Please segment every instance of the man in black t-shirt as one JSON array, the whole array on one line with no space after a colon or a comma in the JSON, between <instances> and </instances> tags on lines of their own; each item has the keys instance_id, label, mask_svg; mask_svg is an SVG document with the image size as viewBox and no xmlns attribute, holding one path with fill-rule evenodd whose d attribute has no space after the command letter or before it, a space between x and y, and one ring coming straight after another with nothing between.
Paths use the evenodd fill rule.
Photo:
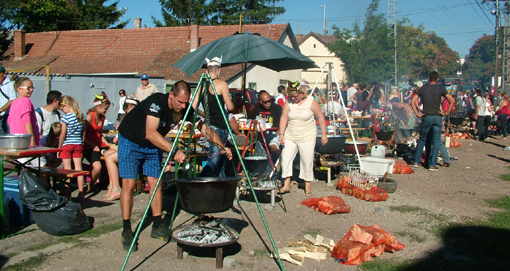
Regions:
<instances>
[{"instance_id":1,"label":"man in black t-shirt","mask_svg":"<svg viewBox=\"0 0 510 271\"><path fill-rule=\"evenodd\" d=\"M422 87L411 97L411 105L414 112L417 117L422 119L420 130L420 136L414 153L414 157L411 166L417 167L421 161L424 146L427 145L427 154L425 164L431 172L439 170L436 166L439 150L439 146L443 143L441 139L441 132L443 124L443 116L448 115L451 111L455 102L452 96L448 94L445 88L437 84L439 81L439 77L438 72L434 71L430 73L429 78L430 84ZM444 97L451 103L445 113L442 111L440 107L442 97ZM418 107L418 98L421 98L423 105L423 112L420 114Z\"/></svg>"},{"instance_id":2,"label":"man in black t-shirt","mask_svg":"<svg viewBox=\"0 0 510 271\"><path fill-rule=\"evenodd\" d=\"M191 89L188 83L184 81L177 81L169 94L158 93L152 94L126 115L119 127L119 144L118 148L119 174L122 179L122 189L120 201L123 219L122 245L125 250L129 250L134 237L130 220L133 207L133 194L139 170L143 168L143 175L147 176L151 196L162 169L161 163L163 151L170 152L172 147L171 143L165 139L166 134L181 120L189 105ZM167 242L170 238L171 230L162 223L162 195L161 186L159 186L151 203L153 227L151 234L152 238L161 239ZM200 121L195 125L207 139L219 145L223 146L215 132ZM170 155L176 162L181 163L186 159L183 151L177 148ZM227 155L230 160L232 156L230 149L223 147L221 153ZM194 110L190 107L187 121L193 121ZM137 251L137 243L133 249Z\"/></svg>"},{"instance_id":3,"label":"man in black t-shirt","mask_svg":"<svg viewBox=\"0 0 510 271\"><path fill-rule=\"evenodd\" d=\"M275 163L280 154L280 142L279 135L280 133L279 128L280 120L282 112L282 108L271 101L271 97L267 91L261 91L258 95L258 99L259 103L257 105L254 109L250 117L251 119L255 119L256 116L260 116L264 119L266 123L269 123L269 118L272 117L272 126L271 130L264 132L264 136L270 150L272 162Z\"/></svg>"}]
</instances>

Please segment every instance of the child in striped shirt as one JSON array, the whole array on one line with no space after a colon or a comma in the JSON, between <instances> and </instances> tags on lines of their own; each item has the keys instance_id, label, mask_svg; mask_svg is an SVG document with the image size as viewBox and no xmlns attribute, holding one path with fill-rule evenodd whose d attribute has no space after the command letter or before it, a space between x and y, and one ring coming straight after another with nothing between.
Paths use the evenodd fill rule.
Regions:
<instances>
[{"instance_id":1,"label":"child in striped shirt","mask_svg":"<svg viewBox=\"0 0 510 271\"><path fill-rule=\"evenodd\" d=\"M75 99L69 96L63 96L60 100L60 108L65 114L61 119L62 126L61 127L61 133L59 139L59 148L63 149L60 155L63 163L64 169L72 169L71 158L74 163L74 170L82 170L83 147L82 149L83 135L84 117L80 108ZM84 176L78 176L77 178L79 193L77 200L82 203L85 199L84 186L85 181ZM66 197L70 199L70 181L69 178L66 182Z\"/></svg>"}]
</instances>

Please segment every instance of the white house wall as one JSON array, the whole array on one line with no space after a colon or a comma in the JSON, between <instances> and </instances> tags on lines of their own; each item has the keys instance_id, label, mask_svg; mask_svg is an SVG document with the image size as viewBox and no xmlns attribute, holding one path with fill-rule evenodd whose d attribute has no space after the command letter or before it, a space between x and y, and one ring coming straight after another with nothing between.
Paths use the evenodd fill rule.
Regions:
<instances>
[{"instance_id":1,"label":"white house wall","mask_svg":"<svg viewBox=\"0 0 510 271\"><path fill-rule=\"evenodd\" d=\"M127 77L119 76L89 76L75 75L67 77L61 76L50 77L50 90L58 90L64 95L68 95L76 99L81 109L85 113L93 106L94 94L99 94L104 91L112 103L112 104L106 116L108 121L115 123L119 109L118 101L120 97L118 93L120 89L125 89L128 96L135 93L136 89L141 83L140 79L132 76ZM31 99L35 108L46 105L46 76L28 76L33 82L36 89L32 95ZM165 92L165 79L151 78L150 82L156 85L160 92Z\"/></svg>"},{"instance_id":2,"label":"white house wall","mask_svg":"<svg viewBox=\"0 0 510 271\"><path fill-rule=\"evenodd\" d=\"M286 80L295 81L301 79L301 70L293 70L278 72L260 66L256 66L247 72L246 87L248 88L250 82L256 83L256 91L265 90L269 92L270 94L275 96L277 93L277 88L280 84L280 80ZM229 84L229 88L242 88L242 77L240 77Z\"/></svg>"},{"instance_id":3,"label":"white house wall","mask_svg":"<svg viewBox=\"0 0 510 271\"><path fill-rule=\"evenodd\" d=\"M312 36L311 36L300 45L300 51L305 55L314 61L320 68L312 69L307 70L302 72L302 77L308 80L311 87L318 81L317 87L322 90L326 90L326 75L329 70L327 66L324 73L320 79L319 78L321 72L327 62L332 62L337 80L340 85L346 82L346 76L343 68L341 60L337 57L325 46L322 43ZM335 81L333 76L332 80Z\"/></svg>"}]
</instances>

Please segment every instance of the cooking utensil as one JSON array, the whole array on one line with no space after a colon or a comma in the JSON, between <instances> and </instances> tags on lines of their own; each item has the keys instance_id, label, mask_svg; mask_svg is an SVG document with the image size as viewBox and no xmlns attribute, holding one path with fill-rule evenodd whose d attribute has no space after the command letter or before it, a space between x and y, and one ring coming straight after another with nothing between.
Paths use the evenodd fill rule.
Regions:
<instances>
[{"instance_id":1,"label":"cooking utensil","mask_svg":"<svg viewBox=\"0 0 510 271\"><path fill-rule=\"evenodd\" d=\"M347 137L343 135L328 135L328 141L326 145L322 145L321 138L322 140L322 136L317 136L316 141L315 151L316 151L322 154L336 154L340 153L344 149L344 145Z\"/></svg>"},{"instance_id":2,"label":"cooking utensil","mask_svg":"<svg viewBox=\"0 0 510 271\"><path fill-rule=\"evenodd\" d=\"M249 156L243 158L244 163L249 173L254 174L259 174L265 171L267 167L267 157L263 156Z\"/></svg>"},{"instance_id":3,"label":"cooking utensil","mask_svg":"<svg viewBox=\"0 0 510 271\"><path fill-rule=\"evenodd\" d=\"M388 131L386 132L375 132L378 140L387 141L387 140L391 140L391 139L393 135L394 131Z\"/></svg>"},{"instance_id":4,"label":"cooking utensil","mask_svg":"<svg viewBox=\"0 0 510 271\"><path fill-rule=\"evenodd\" d=\"M26 149L30 146L30 142L32 135L33 134L7 134L5 135L0 135L0 148L3 149Z\"/></svg>"},{"instance_id":5,"label":"cooking utensil","mask_svg":"<svg viewBox=\"0 0 510 271\"><path fill-rule=\"evenodd\" d=\"M180 195L179 200L182 208L186 211L192 213L214 213L226 211L232 207L235 196L235 192L237 184L242 178L234 177L225 177L221 178L217 177L203 177L199 178L182 178L176 180L176 185Z\"/></svg>"},{"instance_id":6,"label":"cooking utensil","mask_svg":"<svg viewBox=\"0 0 510 271\"><path fill-rule=\"evenodd\" d=\"M450 117L450 123L453 125L460 125L464 124L465 118L457 117Z\"/></svg>"},{"instance_id":7,"label":"cooking utensil","mask_svg":"<svg viewBox=\"0 0 510 271\"><path fill-rule=\"evenodd\" d=\"M357 149L358 147L359 154L364 154L367 152L370 142L366 141L356 141ZM346 141L344 147L344 152L350 154L355 154L356 152L356 148L353 141Z\"/></svg>"}]
</instances>

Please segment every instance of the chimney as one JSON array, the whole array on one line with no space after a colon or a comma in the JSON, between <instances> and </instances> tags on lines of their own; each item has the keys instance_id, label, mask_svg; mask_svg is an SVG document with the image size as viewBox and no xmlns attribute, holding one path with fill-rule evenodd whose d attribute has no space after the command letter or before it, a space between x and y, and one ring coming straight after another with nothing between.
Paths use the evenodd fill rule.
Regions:
<instances>
[{"instance_id":1,"label":"chimney","mask_svg":"<svg viewBox=\"0 0 510 271\"><path fill-rule=\"evenodd\" d=\"M190 42L191 40L190 51L191 52L192 52L199 48L199 29L198 25L191 25Z\"/></svg>"},{"instance_id":2,"label":"chimney","mask_svg":"<svg viewBox=\"0 0 510 271\"><path fill-rule=\"evenodd\" d=\"M25 40L25 31L23 30L14 30L14 58L16 59L20 59L24 57L25 57L26 52L25 51L25 45L26 47Z\"/></svg>"},{"instance_id":3,"label":"chimney","mask_svg":"<svg viewBox=\"0 0 510 271\"><path fill-rule=\"evenodd\" d=\"M137 29L142 28L142 19L140 18L134 18L134 28Z\"/></svg>"}]
</instances>

